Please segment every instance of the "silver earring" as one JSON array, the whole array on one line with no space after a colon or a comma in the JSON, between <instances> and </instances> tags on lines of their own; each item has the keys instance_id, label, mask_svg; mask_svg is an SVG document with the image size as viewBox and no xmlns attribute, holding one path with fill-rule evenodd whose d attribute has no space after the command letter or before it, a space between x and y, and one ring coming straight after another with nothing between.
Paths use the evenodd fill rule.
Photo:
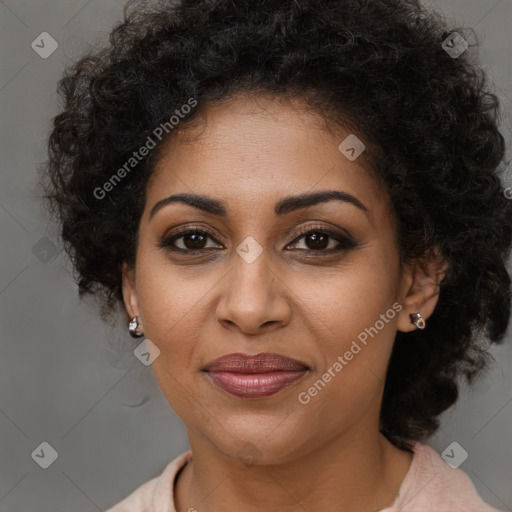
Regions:
<instances>
[{"instance_id":1,"label":"silver earring","mask_svg":"<svg viewBox=\"0 0 512 512\"><path fill-rule=\"evenodd\" d=\"M142 324L139 319L141 317L137 316L134 316L130 321L128 329L131 336L135 338L139 338L139 337L143 336Z\"/></svg>"},{"instance_id":2,"label":"silver earring","mask_svg":"<svg viewBox=\"0 0 512 512\"><path fill-rule=\"evenodd\" d=\"M410 315L411 323L412 323L419 329L424 329L426 325L426 324L425 320L422 315L418 312L419 313L412 314Z\"/></svg>"}]
</instances>

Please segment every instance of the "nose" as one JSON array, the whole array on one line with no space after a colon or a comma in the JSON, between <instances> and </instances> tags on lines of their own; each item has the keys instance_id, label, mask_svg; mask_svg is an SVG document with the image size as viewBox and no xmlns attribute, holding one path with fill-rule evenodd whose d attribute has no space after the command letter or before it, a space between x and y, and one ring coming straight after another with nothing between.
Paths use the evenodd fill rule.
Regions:
<instances>
[{"instance_id":1,"label":"nose","mask_svg":"<svg viewBox=\"0 0 512 512\"><path fill-rule=\"evenodd\" d=\"M290 320L291 314L289 289L280 277L276 269L271 268L271 264L265 250L254 261L250 262L235 254L232 268L221 282L221 295L216 312L218 320L223 326L232 330L238 328L245 334L257 334L274 330L286 325Z\"/></svg>"}]
</instances>

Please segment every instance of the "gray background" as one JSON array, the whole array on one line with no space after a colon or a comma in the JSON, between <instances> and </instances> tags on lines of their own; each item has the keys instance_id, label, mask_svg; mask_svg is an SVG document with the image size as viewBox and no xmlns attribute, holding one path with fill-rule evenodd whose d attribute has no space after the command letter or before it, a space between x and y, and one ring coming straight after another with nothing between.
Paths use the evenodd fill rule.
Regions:
<instances>
[{"instance_id":1,"label":"gray background","mask_svg":"<svg viewBox=\"0 0 512 512\"><path fill-rule=\"evenodd\" d=\"M1 46L0 81L1 141L0 234L1 238L0 277L0 510L4 512L103 511L123 498L140 484L159 474L169 461L189 448L185 429L160 393L149 367L143 366L129 351L141 341L130 339L124 326L112 330L102 324L91 301L80 302L54 228L43 214L34 188L37 179L36 168L46 157L45 146L51 119L57 112L56 83L66 65L91 45L102 43L122 12L123 0L39 0L9 0L0 2L0 36ZM453 441L457 441L470 455L460 468L469 475L484 500L500 510L512 510L512 349L510 329L506 344L492 349L497 364L471 389L464 389L458 405L443 415L444 427L428 443L441 453ZM427 2L447 14L455 22L474 27L482 45L480 51L482 65L493 78L505 111L501 130L510 142L512 102L512 0L440 0ZM30 47L33 40L46 30L58 41L59 48L45 60ZM45 440L58 451L58 459L46 470L37 465L30 454Z\"/></svg>"}]
</instances>

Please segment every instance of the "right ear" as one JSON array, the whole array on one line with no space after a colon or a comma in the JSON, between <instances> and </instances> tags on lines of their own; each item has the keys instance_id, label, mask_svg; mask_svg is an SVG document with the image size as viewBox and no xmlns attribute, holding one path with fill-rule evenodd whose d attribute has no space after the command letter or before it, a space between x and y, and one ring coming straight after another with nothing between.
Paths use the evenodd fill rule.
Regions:
<instances>
[{"instance_id":1,"label":"right ear","mask_svg":"<svg viewBox=\"0 0 512 512\"><path fill-rule=\"evenodd\" d=\"M135 269L127 264L126 262L123 262L122 269L122 289L124 306L129 319L139 315L140 313L136 289L135 276Z\"/></svg>"}]
</instances>

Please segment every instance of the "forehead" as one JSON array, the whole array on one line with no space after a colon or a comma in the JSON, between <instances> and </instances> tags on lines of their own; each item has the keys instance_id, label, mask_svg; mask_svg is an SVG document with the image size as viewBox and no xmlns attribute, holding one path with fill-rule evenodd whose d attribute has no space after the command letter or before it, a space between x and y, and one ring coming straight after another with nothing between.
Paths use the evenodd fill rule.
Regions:
<instances>
[{"instance_id":1,"label":"forehead","mask_svg":"<svg viewBox=\"0 0 512 512\"><path fill-rule=\"evenodd\" d=\"M149 208L164 197L177 193L194 193L219 198L228 205L243 202L262 208L267 201L273 205L283 196L308 193L320 190L340 190L355 195L374 210L386 210L387 198L375 177L364 152L352 161L338 148L346 139L364 142L364 136L354 134L348 129L337 126L333 129L324 119L299 101L267 96L238 95L226 102L203 105L191 126L178 126L166 141L147 187L147 207Z\"/></svg>"}]
</instances>

